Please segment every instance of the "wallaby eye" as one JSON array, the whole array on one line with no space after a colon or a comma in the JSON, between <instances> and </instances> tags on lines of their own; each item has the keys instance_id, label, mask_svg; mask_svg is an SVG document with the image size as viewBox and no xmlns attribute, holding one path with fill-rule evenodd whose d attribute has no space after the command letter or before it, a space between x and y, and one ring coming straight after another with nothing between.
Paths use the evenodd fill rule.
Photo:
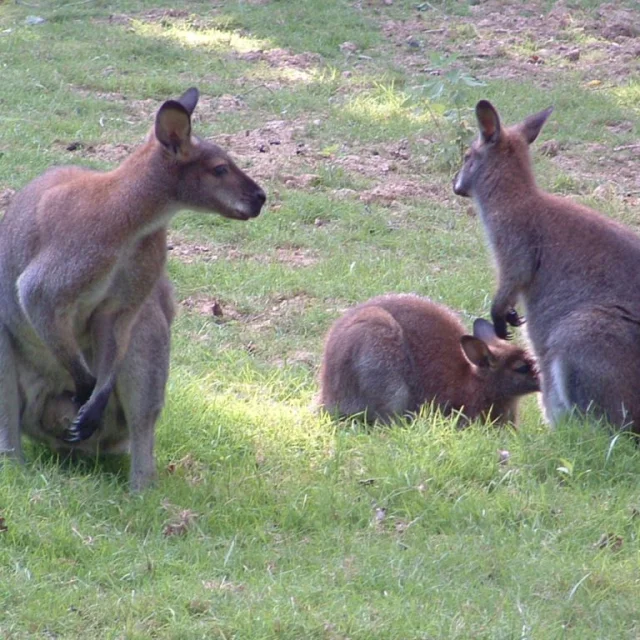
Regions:
<instances>
[{"instance_id":1,"label":"wallaby eye","mask_svg":"<svg viewBox=\"0 0 640 640\"><path fill-rule=\"evenodd\" d=\"M527 374L531 372L532 368L530 364L525 362L522 363L518 363L517 366L512 367L514 371L521 374Z\"/></svg>"},{"instance_id":2,"label":"wallaby eye","mask_svg":"<svg viewBox=\"0 0 640 640\"><path fill-rule=\"evenodd\" d=\"M212 173L217 177L221 177L228 173L228 169L229 170L227 165L222 164L216 166L212 169Z\"/></svg>"}]
</instances>

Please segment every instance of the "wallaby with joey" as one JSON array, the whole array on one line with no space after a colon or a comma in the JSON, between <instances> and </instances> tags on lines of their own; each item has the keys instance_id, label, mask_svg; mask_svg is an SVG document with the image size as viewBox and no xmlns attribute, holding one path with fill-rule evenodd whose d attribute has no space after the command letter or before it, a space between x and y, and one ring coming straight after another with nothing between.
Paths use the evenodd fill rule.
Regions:
<instances>
[{"instance_id":1,"label":"wallaby with joey","mask_svg":"<svg viewBox=\"0 0 640 640\"><path fill-rule=\"evenodd\" d=\"M510 127L502 126L498 113L489 101L481 100L476 107L479 135L466 155L464 163L454 180L454 193L474 199L496 263L499 283L492 305L491 313L497 335L507 338L507 324L518 326L522 321L515 309L518 300L524 304L529 339L540 366L543 404L546 416L552 425L574 411L605 419L614 426L640 433L640 247L640 238L623 225L585 206L545 192L536 185L528 147L538 136L552 109L541 111Z\"/></svg>"},{"instance_id":2,"label":"wallaby with joey","mask_svg":"<svg viewBox=\"0 0 640 640\"><path fill-rule=\"evenodd\" d=\"M200 94L192 87L177 100L165 101L156 114L155 125L145 142L113 171L101 172L74 166L54 167L32 181L16 195L0 226L0 450L20 455L20 422L23 409L18 372L23 362L50 382L64 380L64 390L71 390L77 413L68 430L60 438L70 446L89 438L97 431L134 337L142 341L147 325L142 317L150 308L143 306L154 289L158 297L153 311L168 306L162 282L166 259L166 228L172 216L183 208L218 213L231 219L246 220L258 216L266 199L264 191L219 147L192 134L191 118ZM138 425L127 422L134 442ZM153 353L143 366L155 368ZM164 386L166 376L158 375L156 380ZM136 466L134 446L132 468ZM133 396L132 402L144 401Z\"/></svg>"},{"instance_id":3,"label":"wallaby with joey","mask_svg":"<svg viewBox=\"0 0 640 640\"><path fill-rule=\"evenodd\" d=\"M19 352L14 353L20 398L20 422L21 432L48 445L62 455L131 453L130 486L135 492L147 486L155 475L154 447L155 425L164 404L165 388L169 371L170 341L170 327L174 314L174 304L171 285L168 279L162 276L146 299L134 323L128 348L118 370L115 387L105 408L101 426L91 438L70 444L62 438L76 417L77 409L65 375L47 375ZM94 363L91 346L83 352L90 366Z\"/></svg>"},{"instance_id":4,"label":"wallaby with joey","mask_svg":"<svg viewBox=\"0 0 640 640\"><path fill-rule=\"evenodd\" d=\"M424 297L408 294L391 294L373 298L349 310L335 322L327 334L319 379L320 383L319 404L330 413L345 416L363 413L367 419L387 422L393 418L418 411L423 404L432 402L446 414L460 412L467 421L481 418L501 424L517 421L517 405L520 397L540 390L535 363L524 349L497 338L491 323L479 318L474 322L473 335L467 335L461 321L453 311Z\"/></svg>"}]
</instances>

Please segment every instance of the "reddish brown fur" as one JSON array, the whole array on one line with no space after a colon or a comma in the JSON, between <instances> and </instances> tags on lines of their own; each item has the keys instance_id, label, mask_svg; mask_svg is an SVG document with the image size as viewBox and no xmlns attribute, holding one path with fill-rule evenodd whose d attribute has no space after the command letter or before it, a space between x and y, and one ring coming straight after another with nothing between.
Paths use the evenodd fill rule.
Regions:
<instances>
[{"instance_id":1,"label":"reddish brown fur","mask_svg":"<svg viewBox=\"0 0 640 640\"><path fill-rule=\"evenodd\" d=\"M550 113L549 109L529 117L520 124L507 128L501 126L498 114L490 103L482 100L476 107L480 133L454 182L454 190L460 195L474 197L497 264L499 283L492 307L492 315L498 335L506 336L506 323L517 324L517 316L509 312L520 299L526 307L528 334L541 369L543 398L548 419L553 423L575 409L605 417L614 424L640 432L640 300L640 239L624 226L580 204L543 192L536 186L528 148L536 138Z\"/></svg>"},{"instance_id":2,"label":"reddish brown fur","mask_svg":"<svg viewBox=\"0 0 640 640\"><path fill-rule=\"evenodd\" d=\"M0 450L20 455L19 426L21 412L17 379L21 370L37 371L47 380L56 381L51 387L74 392L78 414L64 439L71 445L91 437L100 426L102 416L130 350L132 334L145 343L147 334L167 343L158 347L161 372L168 368L168 329L155 327L166 324L168 304L162 283L166 256L166 228L172 216L182 208L219 213L226 217L244 220L258 216L266 198L262 189L232 162L220 147L191 135L191 115L198 101L197 89L190 89L177 101L166 101L157 112L154 132L120 166L106 173L78 167L55 167L34 180L18 193L1 223L0 236L0 407ZM157 310L165 317L145 323L140 314L156 315ZM142 372L154 366L150 360L133 368ZM156 306L143 307L150 295ZM164 391L165 375L156 376ZM136 426L129 423L135 440ZM138 360L154 355L135 355Z\"/></svg>"},{"instance_id":3,"label":"reddish brown fur","mask_svg":"<svg viewBox=\"0 0 640 640\"><path fill-rule=\"evenodd\" d=\"M495 338L488 323L476 321L476 331L484 338L465 336L464 326L452 311L425 298L412 295L388 295L372 299L350 310L335 322L327 335L320 375L320 402L329 412L346 416L366 411L368 417L387 421L393 416L418 411L421 405L433 401L446 413L461 411L468 419L485 418L501 423L517 420L517 403L519 396L539 390L533 361L523 349Z\"/></svg>"}]
</instances>

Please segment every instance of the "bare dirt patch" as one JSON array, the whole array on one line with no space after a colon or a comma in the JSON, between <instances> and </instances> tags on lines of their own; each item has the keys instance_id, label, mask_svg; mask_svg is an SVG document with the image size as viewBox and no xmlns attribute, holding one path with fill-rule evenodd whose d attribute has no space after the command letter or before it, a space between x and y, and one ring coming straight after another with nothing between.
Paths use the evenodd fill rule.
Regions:
<instances>
[{"instance_id":1,"label":"bare dirt patch","mask_svg":"<svg viewBox=\"0 0 640 640\"><path fill-rule=\"evenodd\" d=\"M568 9L560 3L548 13L540 4L490 0L471 7L471 16L447 16L437 11L417 12L407 20L387 20L382 25L383 34L392 42L398 51L396 58L397 64L421 74L438 75L441 70L429 59L432 52L456 55L460 63L473 67L478 78L521 78L545 86L551 83L550 73L563 69L577 70L586 79L612 80L617 83L637 72L637 61L640 54L640 18L637 13L617 8L613 5L603 5L594 15L578 9Z\"/></svg>"},{"instance_id":2,"label":"bare dirt patch","mask_svg":"<svg viewBox=\"0 0 640 640\"><path fill-rule=\"evenodd\" d=\"M287 246L275 247L273 254L248 254L234 245L210 245L194 243L184 239L175 233L169 233L168 247L171 256L186 264L190 264L198 262L213 262L219 260L233 261L235 260L252 261L264 264L276 263L299 267L306 267L315 265L320 259L316 251L308 248L293 246Z\"/></svg>"},{"instance_id":3,"label":"bare dirt patch","mask_svg":"<svg viewBox=\"0 0 640 640\"><path fill-rule=\"evenodd\" d=\"M272 67L308 70L322 63L322 58L319 54L307 52L301 53L294 53L288 50L281 48L276 48L272 49L262 49L254 51L238 53L236 57L241 60L252 62L263 62Z\"/></svg>"},{"instance_id":4,"label":"bare dirt patch","mask_svg":"<svg viewBox=\"0 0 640 640\"><path fill-rule=\"evenodd\" d=\"M166 21L170 19L183 19L189 17L190 12L183 9L159 9L150 10L143 12L135 12L130 14L118 13L111 14L107 19L101 18L94 19L97 22L103 22L107 21L111 24L122 25L130 24L134 20L139 20L147 22L159 22Z\"/></svg>"},{"instance_id":5,"label":"bare dirt patch","mask_svg":"<svg viewBox=\"0 0 640 640\"><path fill-rule=\"evenodd\" d=\"M250 167L252 178L259 180L279 180L284 175L294 175L298 173L295 169L302 164L313 160L316 156L304 139L304 134L307 125L302 121L273 120L266 123L258 129L247 130L232 134L224 134L217 137L217 142L244 164Z\"/></svg>"},{"instance_id":6,"label":"bare dirt patch","mask_svg":"<svg viewBox=\"0 0 640 640\"><path fill-rule=\"evenodd\" d=\"M190 296L180 301L180 306L189 311L205 317L210 317L214 319L218 322L226 322L232 320L243 320L246 316L236 306L229 302L223 301L218 298L204 295Z\"/></svg>"},{"instance_id":7,"label":"bare dirt patch","mask_svg":"<svg viewBox=\"0 0 640 640\"><path fill-rule=\"evenodd\" d=\"M214 316L223 322L229 320L241 320L251 328L259 330L272 326L277 320L285 316L296 315L303 313L310 299L306 294L299 293L291 296L283 295L277 295L266 300L262 311L255 313L242 311L231 302L210 296L202 295L190 296L180 301L180 305L189 310L205 316Z\"/></svg>"},{"instance_id":8,"label":"bare dirt patch","mask_svg":"<svg viewBox=\"0 0 640 640\"><path fill-rule=\"evenodd\" d=\"M640 204L640 173L638 169L638 157L640 157L640 144L629 144L611 148L601 144L591 143L572 147L553 158L553 162L574 178L598 185L593 194L597 196L612 194L633 206Z\"/></svg>"}]
</instances>

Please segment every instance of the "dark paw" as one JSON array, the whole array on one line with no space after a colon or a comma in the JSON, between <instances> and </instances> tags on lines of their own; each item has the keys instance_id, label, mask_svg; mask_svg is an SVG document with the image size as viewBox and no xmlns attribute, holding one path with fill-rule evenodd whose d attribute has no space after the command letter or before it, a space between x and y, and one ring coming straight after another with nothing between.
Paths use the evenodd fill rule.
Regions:
<instances>
[{"instance_id":1,"label":"dark paw","mask_svg":"<svg viewBox=\"0 0 640 640\"><path fill-rule=\"evenodd\" d=\"M522 326L525 322L525 317L520 317L515 309L510 309L507 313L505 317L505 322L512 326L517 327Z\"/></svg>"},{"instance_id":2,"label":"dark paw","mask_svg":"<svg viewBox=\"0 0 640 640\"><path fill-rule=\"evenodd\" d=\"M507 329L507 323L505 317L497 317L493 317L494 330L497 337L503 340L507 340L512 339Z\"/></svg>"},{"instance_id":3,"label":"dark paw","mask_svg":"<svg viewBox=\"0 0 640 640\"><path fill-rule=\"evenodd\" d=\"M94 380L88 384L76 385L76 392L72 399L73 403L79 408L81 408L88 402L90 398L93 393L96 383L96 379L92 379Z\"/></svg>"},{"instance_id":4,"label":"dark paw","mask_svg":"<svg viewBox=\"0 0 640 640\"><path fill-rule=\"evenodd\" d=\"M101 426L104 412L110 396L110 389L102 391L82 406L68 429L62 434L61 439L68 443L77 443L89 439Z\"/></svg>"}]
</instances>

